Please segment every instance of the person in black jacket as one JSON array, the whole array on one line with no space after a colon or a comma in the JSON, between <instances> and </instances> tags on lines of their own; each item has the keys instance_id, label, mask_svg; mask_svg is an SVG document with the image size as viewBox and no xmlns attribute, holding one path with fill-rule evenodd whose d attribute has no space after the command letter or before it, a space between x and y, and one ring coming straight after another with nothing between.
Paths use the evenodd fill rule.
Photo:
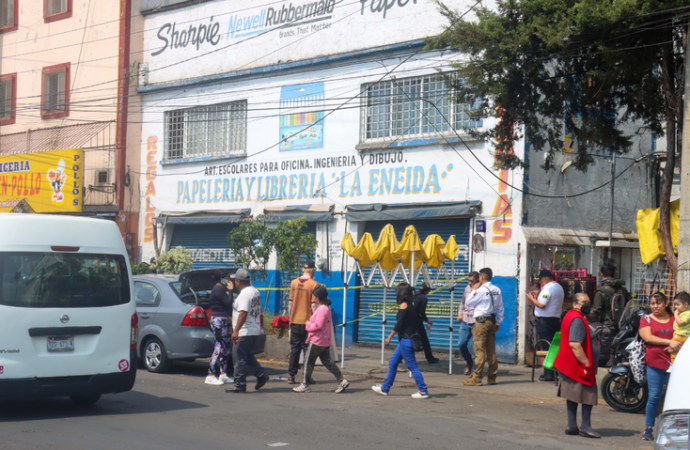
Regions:
<instances>
[{"instance_id":1,"label":"person in black jacket","mask_svg":"<svg viewBox=\"0 0 690 450\"><path fill-rule=\"evenodd\" d=\"M233 379L227 376L226 372L228 367L233 368L231 352L232 348L231 336L232 334L232 325L230 321L233 309L233 296L232 292L234 288L232 280L230 278L229 274L217 269L212 276L216 284L212 289L210 297L211 309L211 315L210 326L214 333L215 341L214 351L211 360L208 375L204 384L219 385L233 383Z\"/></svg>"},{"instance_id":2,"label":"person in black jacket","mask_svg":"<svg viewBox=\"0 0 690 450\"><path fill-rule=\"evenodd\" d=\"M431 327L433 325L432 321L427 317L426 312L428 301L427 296L431 290L430 286L425 281L420 288L418 293L414 295L412 302L418 314L417 329L420 336L426 359L431 364L435 364L439 362L439 359L434 357L432 353L429 341L424 324L425 320Z\"/></svg>"},{"instance_id":3,"label":"person in black jacket","mask_svg":"<svg viewBox=\"0 0 690 450\"><path fill-rule=\"evenodd\" d=\"M390 360L388 373L386 379L382 385L376 385L371 388L378 394L386 396L393 385L397 372L399 364L404 360L409 370L412 374L418 387L419 391L411 396L412 398L419 399L425 399L429 398L427 387L425 383L416 361L415 355L410 337L417 331L417 325L418 319L417 312L412 304L413 289L408 283L400 283L396 288L396 301L399 306L399 310L397 314L395 327L386 340L384 344L389 345L392 338L397 334L399 338L399 344Z\"/></svg>"}]
</instances>

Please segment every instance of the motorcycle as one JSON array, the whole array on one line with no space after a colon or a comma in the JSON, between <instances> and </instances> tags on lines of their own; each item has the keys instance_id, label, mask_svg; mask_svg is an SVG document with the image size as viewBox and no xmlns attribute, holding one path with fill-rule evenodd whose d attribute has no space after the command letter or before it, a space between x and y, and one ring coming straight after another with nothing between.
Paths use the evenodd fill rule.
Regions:
<instances>
[{"instance_id":1,"label":"motorcycle","mask_svg":"<svg viewBox=\"0 0 690 450\"><path fill-rule=\"evenodd\" d=\"M629 351L627 347L635 340L638 333L640 318L649 311L645 307L632 299L625 308L630 310L624 313L620 323L623 324L611 343L611 348L614 358L615 364L604 378L601 384L601 394L607 404L618 411L634 413L643 410L646 406L648 398L648 388L646 383L640 384L634 379L629 360Z\"/></svg>"}]
</instances>

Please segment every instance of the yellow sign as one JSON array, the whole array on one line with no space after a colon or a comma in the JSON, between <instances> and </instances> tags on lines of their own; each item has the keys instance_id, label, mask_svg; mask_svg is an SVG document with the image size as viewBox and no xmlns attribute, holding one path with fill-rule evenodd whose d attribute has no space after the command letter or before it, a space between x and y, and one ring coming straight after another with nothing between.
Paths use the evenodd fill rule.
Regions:
<instances>
[{"instance_id":1,"label":"yellow sign","mask_svg":"<svg viewBox=\"0 0 690 450\"><path fill-rule=\"evenodd\" d=\"M0 212L10 212L22 201L37 213L52 212L81 212L83 197L82 187L83 169L83 149L68 149L54 151L0 156Z\"/></svg>"}]
</instances>

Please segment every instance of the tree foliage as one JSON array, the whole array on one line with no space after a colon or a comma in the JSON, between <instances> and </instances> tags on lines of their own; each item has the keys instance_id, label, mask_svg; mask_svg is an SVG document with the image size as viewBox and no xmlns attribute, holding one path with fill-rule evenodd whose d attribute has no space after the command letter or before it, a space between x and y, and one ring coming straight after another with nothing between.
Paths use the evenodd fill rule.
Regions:
<instances>
[{"instance_id":1,"label":"tree foliage","mask_svg":"<svg viewBox=\"0 0 690 450\"><path fill-rule=\"evenodd\" d=\"M139 262L141 263L133 264L131 266L133 276L134 275L142 275L149 274L150 272L150 265L144 262Z\"/></svg>"},{"instance_id":2,"label":"tree foliage","mask_svg":"<svg viewBox=\"0 0 690 450\"><path fill-rule=\"evenodd\" d=\"M266 268L269 258L274 250L276 252L278 268L283 274L286 279L295 278L299 273L302 263L302 257L313 258L317 245L316 239L312 234L303 232L306 225L306 217L279 222L275 228L269 228L260 220L250 219L244 220L234 229L230 232L227 238L238 262L264 281L267 273Z\"/></svg>"},{"instance_id":3,"label":"tree foliage","mask_svg":"<svg viewBox=\"0 0 690 450\"><path fill-rule=\"evenodd\" d=\"M266 267L273 248L268 228L263 222L251 219L245 219L240 222L239 225L230 232L227 238L230 244L230 248L235 256L237 262L250 271L252 275L258 277L263 283L267 273Z\"/></svg>"},{"instance_id":4,"label":"tree foliage","mask_svg":"<svg viewBox=\"0 0 690 450\"><path fill-rule=\"evenodd\" d=\"M162 253L156 261L156 268L158 273L175 274L179 274L191 270L193 267L193 260L188 250L184 248L172 248L166 252Z\"/></svg>"},{"instance_id":5,"label":"tree foliage","mask_svg":"<svg viewBox=\"0 0 690 450\"><path fill-rule=\"evenodd\" d=\"M553 169L555 154L564 152L564 131L575 141L571 161L578 170L585 171L593 162L592 149L604 149L620 154L627 152L632 146L631 136L625 133L623 125L638 122L660 136L666 135L667 153L661 195L661 229L665 252L671 269L675 271L676 261L670 235L669 204L678 138L682 134L684 71L684 53L688 38L686 30L690 5L684 0L498 0L496 10L485 7L475 8L476 18L468 19L437 0L441 13L450 21L447 29L438 36L427 41L427 49L453 48L466 56L454 65L458 73L443 78L457 90L456 101L480 105L471 113L475 117L500 117L497 127L474 134L478 137L497 141L496 160L498 167L511 169L525 164L511 150L523 129L532 149L546 152L543 169Z\"/></svg>"},{"instance_id":6,"label":"tree foliage","mask_svg":"<svg viewBox=\"0 0 690 450\"><path fill-rule=\"evenodd\" d=\"M514 168L524 163L509 151L520 137L521 125L533 149L548 152L543 168L552 169L555 153L563 151L564 129L577 143L573 164L582 172L593 163L591 148L608 149L620 155L631 148L631 136L622 131L621 124L639 121L660 136L664 134L668 106L673 107L677 118L682 82L682 58L683 21L676 19L677 8L688 4L682 0L629 0L625 1L581 0L499 0L495 10L484 7L476 8L476 19L469 19L439 2L440 11L450 22L443 34L427 41L429 49L453 48L466 55L466 59L455 64L458 77L446 78L457 90L457 101L481 105L472 113L476 117L502 117L499 125L478 137L497 140L498 163L504 168ZM667 77L670 89L664 90Z\"/></svg>"},{"instance_id":7,"label":"tree foliage","mask_svg":"<svg viewBox=\"0 0 690 450\"><path fill-rule=\"evenodd\" d=\"M295 278L299 275L302 264L302 256L313 259L317 246L317 241L314 235L302 231L306 226L306 217L278 222L277 227L269 230L271 241L277 254L278 262L278 268L288 280Z\"/></svg>"}]
</instances>

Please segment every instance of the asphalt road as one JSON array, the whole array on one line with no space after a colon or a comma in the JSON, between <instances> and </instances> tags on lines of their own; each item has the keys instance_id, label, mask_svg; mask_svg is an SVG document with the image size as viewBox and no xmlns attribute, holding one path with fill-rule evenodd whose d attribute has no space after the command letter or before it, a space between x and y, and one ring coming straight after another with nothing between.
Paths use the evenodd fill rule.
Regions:
<instances>
[{"instance_id":1,"label":"asphalt road","mask_svg":"<svg viewBox=\"0 0 690 450\"><path fill-rule=\"evenodd\" d=\"M139 369L136 387L132 392L104 396L94 407L78 408L65 399L0 403L0 450L128 450L151 449L179 450L202 449L245 450L275 448L296 449L481 449L520 449L651 448L650 444L641 442L639 429L620 424L641 422L639 417L613 412L606 408L596 408L592 418L595 426L605 437L600 440L564 436L565 408L561 402L531 402L522 398L494 395L487 387L475 393L431 386L432 399L415 401L409 397L415 390L402 372L389 397L375 395L370 389L373 382L362 377L349 377L352 386L342 394L334 394L335 383L330 374L319 368L315 374L316 383L310 394L296 394L285 382L276 380L276 376L285 372L281 368L268 369L272 379L261 391L253 392L253 378L247 394L225 394L223 388L203 385L206 364L197 362L177 366L173 374L155 375Z\"/></svg>"}]
</instances>

